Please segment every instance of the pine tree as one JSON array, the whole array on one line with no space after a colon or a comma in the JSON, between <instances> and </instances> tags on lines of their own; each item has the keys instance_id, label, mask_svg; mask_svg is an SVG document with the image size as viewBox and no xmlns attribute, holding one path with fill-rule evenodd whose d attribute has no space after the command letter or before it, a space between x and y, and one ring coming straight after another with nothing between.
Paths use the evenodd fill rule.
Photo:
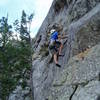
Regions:
<instances>
[{"instance_id":1,"label":"pine tree","mask_svg":"<svg viewBox=\"0 0 100 100\"><path fill-rule=\"evenodd\" d=\"M32 13L29 17L25 12L26 11L22 11L21 24L20 31L20 35L22 43L25 48L24 49L28 50L29 55L28 53L27 58L27 60L28 58L31 64L32 62L32 56L31 58L32 52L32 45L30 33L30 29L33 17L33 15ZM30 64L30 66L31 66L31 65Z\"/></svg>"},{"instance_id":2,"label":"pine tree","mask_svg":"<svg viewBox=\"0 0 100 100\"><path fill-rule=\"evenodd\" d=\"M2 17L2 19L0 19L0 45L4 48L6 44L9 40L12 35L12 30L11 32L12 26L10 25L8 25L8 18Z\"/></svg>"},{"instance_id":3,"label":"pine tree","mask_svg":"<svg viewBox=\"0 0 100 100\"><path fill-rule=\"evenodd\" d=\"M2 19L0 19L0 62L1 64L0 68L1 66L0 70L1 68L0 73L0 78L1 90L0 97L2 97L2 100L5 100L8 94L11 89L9 86L13 84L11 80L12 79L11 77L10 70L11 72L10 61L11 60L10 57L12 53L10 50L12 50L8 47L10 47L10 44L9 43L11 39L12 35L12 29L11 31L12 27L12 26L8 24L8 18L2 17Z\"/></svg>"},{"instance_id":4,"label":"pine tree","mask_svg":"<svg viewBox=\"0 0 100 100\"><path fill-rule=\"evenodd\" d=\"M28 17L24 11L22 13L21 22L18 20L17 19L14 23L14 28L16 33L20 35L20 39L17 38L17 40L13 40L13 35L12 26L8 24L8 16L7 18L3 17L4 18L0 19L0 93L0 98L2 98L2 100L6 100L9 94L10 93L14 90L19 83L19 80L22 79L23 79L23 82L19 84L22 85L23 88L27 85L26 80L30 78L29 76L26 76L27 71L30 71L32 64L32 57L31 59L32 51L31 46L32 46L30 34L30 29L33 16L33 14L32 14L29 16Z\"/></svg>"}]
</instances>

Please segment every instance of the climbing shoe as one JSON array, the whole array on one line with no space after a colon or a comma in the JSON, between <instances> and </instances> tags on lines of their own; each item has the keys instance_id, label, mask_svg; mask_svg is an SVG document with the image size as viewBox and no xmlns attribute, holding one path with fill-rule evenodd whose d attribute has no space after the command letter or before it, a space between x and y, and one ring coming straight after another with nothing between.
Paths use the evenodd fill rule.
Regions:
<instances>
[{"instance_id":1,"label":"climbing shoe","mask_svg":"<svg viewBox=\"0 0 100 100\"><path fill-rule=\"evenodd\" d=\"M63 57L64 55L65 54L60 54L58 55Z\"/></svg>"},{"instance_id":2,"label":"climbing shoe","mask_svg":"<svg viewBox=\"0 0 100 100\"><path fill-rule=\"evenodd\" d=\"M61 65L57 64L56 65L57 67L61 67Z\"/></svg>"}]
</instances>

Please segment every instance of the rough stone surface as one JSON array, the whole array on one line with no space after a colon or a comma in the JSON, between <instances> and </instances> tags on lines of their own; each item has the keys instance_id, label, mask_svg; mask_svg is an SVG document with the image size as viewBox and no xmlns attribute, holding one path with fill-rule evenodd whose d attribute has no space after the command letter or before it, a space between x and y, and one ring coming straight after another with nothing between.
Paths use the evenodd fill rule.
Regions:
<instances>
[{"instance_id":1,"label":"rough stone surface","mask_svg":"<svg viewBox=\"0 0 100 100\"><path fill-rule=\"evenodd\" d=\"M54 0L54 1L47 16L42 25L36 37L37 39L42 34L42 38L37 48L35 48L37 54L39 53L38 57L33 60L32 75L32 81L34 96L34 100L47 100L45 99L52 100L97 100L98 97L99 99L100 93L100 44L99 46L100 40L100 1L98 0ZM65 54L63 58L59 56L59 63L63 66L60 68L56 67L54 63L54 62L49 63L50 56L46 55L45 57L39 56L42 55L42 52L40 52L41 48L45 47L45 45L48 39L48 35L47 34L51 28L55 23L63 27L61 34L63 33L68 34L68 38L67 42L66 39L61 42L64 43L64 47L62 53L64 53Z\"/></svg>"},{"instance_id":2,"label":"rough stone surface","mask_svg":"<svg viewBox=\"0 0 100 100\"><path fill-rule=\"evenodd\" d=\"M73 100L96 100L97 97L100 93L100 82L98 81L92 81L88 83L89 84L85 86L80 88L78 91L78 88L75 94L72 99Z\"/></svg>"},{"instance_id":3,"label":"rough stone surface","mask_svg":"<svg viewBox=\"0 0 100 100\"><path fill-rule=\"evenodd\" d=\"M100 54L99 56L100 49L100 45L96 45L95 47L91 48L91 49L88 53L84 58L84 60L81 59L76 56L70 59L67 65L66 64L66 69L65 69L60 73L59 74L59 75L54 78L52 85L52 93L55 92L54 96L51 97L55 100L54 98L55 98L56 96L57 100L69 100L70 97L71 99L71 95L72 95L74 90L75 90L75 92L73 96L72 96L72 100L96 100L97 97L100 93L100 83L99 79L100 67ZM76 87L76 91L75 89ZM51 98L50 100L52 100Z\"/></svg>"},{"instance_id":4,"label":"rough stone surface","mask_svg":"<svg viewBox=\"0 0 100 100\"><path fill-rule=\"evenodd\" d=\"M17 86L15 90L11 93L8 100L31 100L32 99L30 93L30 89L31 88L27 87L24 89L23 90L21 86Z\"/></svg>"}]
</instances>

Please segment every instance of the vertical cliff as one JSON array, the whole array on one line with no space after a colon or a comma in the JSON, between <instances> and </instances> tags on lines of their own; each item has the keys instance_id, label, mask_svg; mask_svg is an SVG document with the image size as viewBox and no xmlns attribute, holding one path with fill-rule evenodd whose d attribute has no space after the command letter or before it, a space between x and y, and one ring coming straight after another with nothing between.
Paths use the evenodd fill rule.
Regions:
<instances>
[{"instance_id":1,"label":"vertical cliff","mask_svg":"<svg viewBox=\"0 0 100 100\"><path fill-rule=\"evenodd\" d=\"M32 89L34 97L34 100L96 100L97 98L100 94L100 44L99 46L100 40L100 0L54 0L54 1L47 16L44 21L36 37L36 41L34 44L34 48L35 54L33 55L32 80ZM51 28L54 24L56 24L61 27L63 27L61 34L63 33L68 34L68 38L66 42L66 39L62 41L64 43L64 47L62 52L64 53L64 57L59 57L59 62L62 66L63 67L59 68L55 66L54 62L49 63L50 57L50 56L48 52L48 44L47 46L48 37L47 33L49 32ZM37 44L37 40L38 40L40 35L41 35L41 39Z\"/></svg>"}]
</instances>

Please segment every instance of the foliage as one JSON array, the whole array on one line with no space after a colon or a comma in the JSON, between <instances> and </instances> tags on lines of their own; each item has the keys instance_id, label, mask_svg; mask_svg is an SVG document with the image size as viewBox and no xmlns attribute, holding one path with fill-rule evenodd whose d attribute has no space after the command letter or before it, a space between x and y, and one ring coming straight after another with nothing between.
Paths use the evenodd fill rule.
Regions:
<instances>
[{"instance_id":1,"label":"foliage","mask_svg":"<svg viewBox=\"0 0 100 100\"><path fill-rule=\"evenodd\" d=\"M4 48L6 44L9 40L12 35L12 31L11 30L12 26L10 25L8 25L8 18L2 17L2 19L0 19L0 46L1 44Z\"/></svg>"},{"instance_id":2,"label":"foliage","mask_svg":"<svg viewBox=\"0 0 100 100\"><path fill-rule=\"evenodd\" d=\"M32 23L33 14L29 15L31 16L26 17L26 14L23 10L22 15L22 17L20 23L17 19L14 23L14 26L16 33L20 34L21 39L13 39L12 33L14 32L11 30L12 26L8 24L8 18L2 17L4 18L0 19L0 86L1 88L0 93L1 91L0 96L2 100L6 100L8 95L15 89L18 84L22 85L23 89L27 84L26 80L30 77L28 76L27 78L26 73L30 71L32 64L31 66L32 61L31 54L32 56L31 42L30 31L31 21ZM22 79L24 80L20 83L20 79ZM27 24L30 24L29 28L27 25Z\"/></svg>"}]
</instances>

